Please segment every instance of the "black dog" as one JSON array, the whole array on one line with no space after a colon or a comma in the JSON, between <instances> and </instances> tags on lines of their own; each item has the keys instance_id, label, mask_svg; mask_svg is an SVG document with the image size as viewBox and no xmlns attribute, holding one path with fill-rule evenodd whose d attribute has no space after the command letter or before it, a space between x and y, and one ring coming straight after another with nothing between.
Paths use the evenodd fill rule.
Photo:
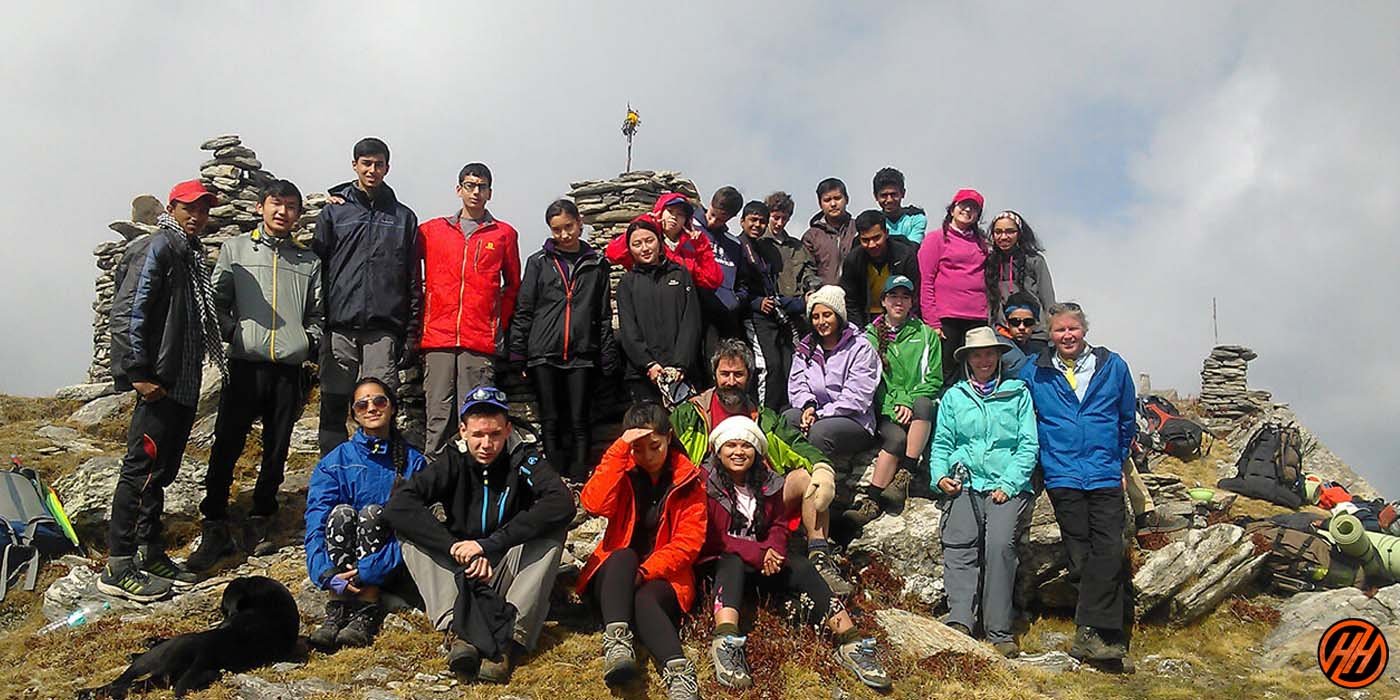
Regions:
<instances>
[{"instance_id":1,"label":"black dog","mask_svg":"<svg viewBox=\"0 0 1400 700\"><path fill-rule=\"evenodd\" d=\"M184 634L158 643L148 651L135 657L125 672L105 686L81 690L77 694L78 700L102 698L123 699L136 683L146 686L172 686L177 699L190 691L206 688L220 677L223 671L240 672L288 658L296 650L300 620L295 600L283 584L268 577L254 576L234 579L227 585L221 600L222 623L212 629L202 632Z\"/></svg>"}]
</instances>

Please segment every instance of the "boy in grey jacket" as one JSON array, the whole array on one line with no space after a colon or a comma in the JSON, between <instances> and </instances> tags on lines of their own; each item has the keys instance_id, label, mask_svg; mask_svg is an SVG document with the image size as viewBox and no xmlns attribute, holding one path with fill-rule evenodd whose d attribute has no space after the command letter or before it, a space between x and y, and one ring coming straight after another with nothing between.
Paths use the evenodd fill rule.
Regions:
<instances>
[{"instance_id":1,"label":"boy in grey jacket","mask_svg":"<svg viewBox=\"0 0 1400 700\"><path fill-rule=\"evenodd\" d=\"M276 548L269 538L269 523L278 506L276 494L282 481L293 425L302 412L309 387L308 362L314 362L322 336L321 263L317 255L290 235L303 211L302 194L292 182L277 179L262 190L257 208L263 223L253 231L224 242L212 278L214 303L224 337L228 342L230 382L221 395L203 500L200 507L204 518L202 542L186 563L192 570L203 571L234 549L227 509L234 469L255 419L262 419L262 457L253 497L253 507L242 534L244 547L255 555L266 555Z\"/></svg>"}]
</instances>

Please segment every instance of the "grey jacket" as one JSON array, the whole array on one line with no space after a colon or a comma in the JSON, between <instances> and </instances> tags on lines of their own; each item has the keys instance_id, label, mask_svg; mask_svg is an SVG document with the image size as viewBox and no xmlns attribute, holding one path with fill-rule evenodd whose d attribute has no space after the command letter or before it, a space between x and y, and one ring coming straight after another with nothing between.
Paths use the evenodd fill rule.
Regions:
<instances>
[{"instance_id":1,"label":"grey jacket","mask_svg":"<svg viewBox=\"0 0 1400 700\"><path fill-rule=\"evenodd\" d=\"M297 365L316 356L323 332L321 262L313 251L293 240L268 236L257 230L232 238L223 244L213 274L214 300L224 338L230 343L229 357L243 360Z\"/></svg>"}]
</instances>

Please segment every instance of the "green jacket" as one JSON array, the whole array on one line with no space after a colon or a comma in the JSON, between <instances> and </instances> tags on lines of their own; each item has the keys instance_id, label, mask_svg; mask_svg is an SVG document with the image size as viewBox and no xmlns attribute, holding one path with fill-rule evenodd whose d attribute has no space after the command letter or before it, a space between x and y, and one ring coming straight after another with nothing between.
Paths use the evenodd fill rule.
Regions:
<instances>
[{"instance_id":1,"label":"green jacket","mask_svg":"<svg viewBox=\"0 0 1400 700\"><path fill-rule=\"evenodd\" d=\"M937 423L930 450L930 483L936 485L941 478L952 475L954 464L961 462L971 473L971 489L984 492L1000 489L1008 495L1031 492L1031 474L1036 462L1039 446L1036 417L1028 386L1019 379L1003 380L992 395L984 399L964 380L957 382L944 394L939 409Z\"/></svg>"},{"instance_id":2,"label":"green jacket","mask_svg":"<svg viewBox=\"0 0 1400 700\"><path fill-rule=\"evenodd\" d=\"M819 450L809 443L798 430L792 427L775 412L766 407L761 407L753 417L767 438L768 446L767 457L773 469L781 475L793 469L801 469L811 471L814 464L829 463L829 459ZM671 424L693 464L703 464L709 449L708 438L712 428L709 411L714 391L712 387L677 407L671 414Z\"/></svg>"},{"instance_id":3,"label":"green jacket","mask_svg":"<svg viewBox=\"0 0 1400 700\"><path fill-rule=\"evenodd\" d=\"M897 406L913 407L914 399L922 397L932 400L937 398L943 382L941 343L936 331L913 316L897 330L895 338L882 348L876 326L882 316L867 326L866 336L882 358L881 382L874 397L880 415L892 420L896 417L893 409Z\"/></svg>"}]
</instances>

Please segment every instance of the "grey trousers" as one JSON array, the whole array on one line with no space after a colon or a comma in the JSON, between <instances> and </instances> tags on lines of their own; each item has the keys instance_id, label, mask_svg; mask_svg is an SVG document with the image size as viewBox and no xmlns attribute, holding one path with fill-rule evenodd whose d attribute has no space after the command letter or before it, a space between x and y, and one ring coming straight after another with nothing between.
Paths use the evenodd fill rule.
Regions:
<instances>
[{"instance_id":1,"label":"grey trousers","mask_svg":"<svg viewBox=\"0 0 1400 700\"><path fill-rule=\"evenodd\" d=\"M423 387L426 407L426 428L425 455L438 455L457 432L457 417L467 394L476 386L494 383L494 371L491 357L463 349L429 350L424 355L424 372Z\"/></svg>"},{"instance_id":2,"label":"grey trousers","mask_svg":"<svg viewBox=\"0 0 1400 700\"><path fill-rule=\"evenodd\" d=\"M323 342L320 364L321 401L318 440L322 456L348 439L347 422L354 385L363 377L374 377L383 381L396 392L399 385L397 364L400 340L386 331L330 331Z\"/></svg>"},{"instance_id":3,"label":"grey trousers","mask_svg":"<svg viewBox=\"0 0 1400 700\"><path fill-rule=\"evenodd\" d=\"M974 492L968 488L954 498L943 514L941 525L941 535L944 552L944 580L950 610L947 621L960 623L973 630L980 614L986 639L992 643L1012 641L1013 597L1016 573L1019 562L1016 543L1020 522L1034 495L1025 493L1012 496L1000 505L994 503L989 492ZM979 553L982 560L979 571Z\"/></svg>"},{"instance_id":4,"label":"grey trousers","mask_svg":"<svg viewBox=\"0 0 1400 700\"><path fill-rule=\"evenodd\" d=\"M492 588L518 609L513 639L528 651L534 649L548 612L550 595L560 563L565 533L560 532L512 547L495 567L490 583ZM401 541L404 562L423 599L426 613L438 631L447 630L453 620L458 587L456 580L457 570L444 568L411 542Z\"/></svg>"}]
</instances>

